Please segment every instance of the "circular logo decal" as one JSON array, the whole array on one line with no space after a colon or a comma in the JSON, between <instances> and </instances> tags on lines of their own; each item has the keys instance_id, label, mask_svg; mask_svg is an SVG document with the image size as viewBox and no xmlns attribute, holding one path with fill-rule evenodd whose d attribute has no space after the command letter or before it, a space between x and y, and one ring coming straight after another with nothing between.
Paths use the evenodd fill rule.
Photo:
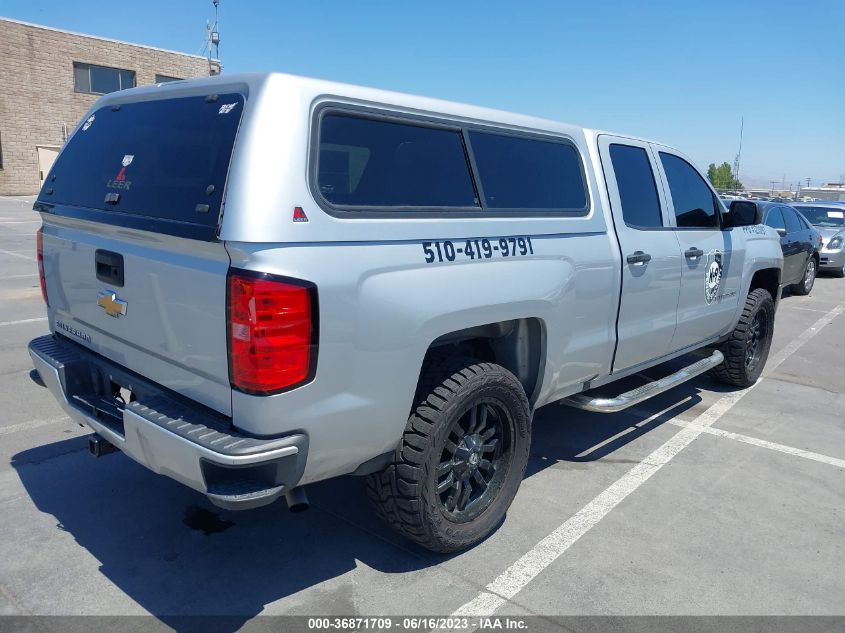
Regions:
<instances>
[{"instance_id":1,"label":"circular logo decal","mask_svg":"<svg viewBox=\"0 0 845 633\"><path fill-rule=\"evenodd\" d=\"M711 304L718 296L722 277L722 254L718 252L714 252L709 255L707 265L705 269L705 300L707 304Z\"/></svg>"}]
</instances>

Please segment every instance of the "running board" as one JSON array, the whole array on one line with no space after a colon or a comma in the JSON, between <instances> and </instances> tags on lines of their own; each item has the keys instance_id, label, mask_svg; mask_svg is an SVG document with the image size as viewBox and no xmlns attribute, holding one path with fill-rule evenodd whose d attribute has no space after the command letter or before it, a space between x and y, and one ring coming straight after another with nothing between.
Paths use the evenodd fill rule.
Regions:
<instances>
[{"instance_id":1,"label":"running board","mask_svg":"<svg viewBox=\"0 0 845 633\"><path fill-rule=\"evenodd\" d=\"M621 411L657 395L693 378L721 364L724 359L723 355L719 350L714 350L711 356L702 359L670 375L621 394L613 398L591 397L582 393L574 395L562 401L563 404L594 412L613 413Z\"/></svg>"}]
</instances>

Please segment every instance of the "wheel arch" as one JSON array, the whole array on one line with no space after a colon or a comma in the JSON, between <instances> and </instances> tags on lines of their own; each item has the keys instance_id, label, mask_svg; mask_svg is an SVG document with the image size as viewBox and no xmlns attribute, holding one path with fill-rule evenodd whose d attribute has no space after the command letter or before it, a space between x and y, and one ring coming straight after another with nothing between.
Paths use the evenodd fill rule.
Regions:
<instances>
[{"instance_id":1,"label":"wheel arch","mask_svg":"<svg viewBox=\"0 0 845 633\"><path fill-rule=\"evenodd\" d=\"M779 297L779 293L781 280L781 269L772 267L758 270L753 273L748 290L747 294L759 288L765 289L769 292L776 303Z\"/></svg>"},{"instance_id":2,"label":"wheel arch","mask_svg":"<svg viewBox=\"0 0 845 633\"><path fill-rule=\"evenodd\" d=\"M441 335L429 345L423 363L423 369L433 356L451 355L466 356L497 364L509 370L521 383L532 406L536 400L542 385L546 354L546 330L544 321L537 317L522 318L499 321L464 328Z\"/></svg>"}]
</instances>

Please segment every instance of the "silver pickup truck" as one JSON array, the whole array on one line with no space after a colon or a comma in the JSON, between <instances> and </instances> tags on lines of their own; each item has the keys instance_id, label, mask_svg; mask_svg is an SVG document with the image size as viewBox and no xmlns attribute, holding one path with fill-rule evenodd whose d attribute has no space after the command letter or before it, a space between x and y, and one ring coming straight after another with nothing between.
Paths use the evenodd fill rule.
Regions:
<instances>
[{"instance_id":1,"label":"silver pickup truck","mask_svg":"<svg viewBox=\"0 0 845 633\"><path fill-rule=\"evenodd\" d=\"M169 83L108 94L98 101L61 151L34 205L44 223L38 234L38 261L51 334L33 340L28 347L40 377L72 419L93 429L89 447L96 456L118 449L150 469L184 483L225 509L251 509L285 496L293 510L307 507L304 485L346 474L362 475L377 512L395 529L426 548L447 553L474 545L498 526L516 493L528 461L533 411L555 401L596 411L616 412L707 370L733 385L748 386L758 378L768 355L781 286L782 256L777 234L742 204L727 210L699 170L681 152L657 143L494 110L280 74L244 74ZM607 385L672 358L682 368L658 380L621 393Z\"/></svg>"}]
</instances>

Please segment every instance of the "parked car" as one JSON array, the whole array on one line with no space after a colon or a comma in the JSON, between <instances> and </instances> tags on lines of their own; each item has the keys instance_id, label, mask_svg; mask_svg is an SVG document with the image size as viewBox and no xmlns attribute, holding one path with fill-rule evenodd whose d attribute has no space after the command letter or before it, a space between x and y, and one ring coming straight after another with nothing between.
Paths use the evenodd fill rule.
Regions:
<instances>
[{"instance_id":1,"label":"parked car","mask_svg":"<svg viewBox=\"0 0 845 633\"><path fill-rule=\"evenodd\" d=\"M749 386L759 377L769 353L784 264L777 234L751 216L726 211L704 175L681 152L661 144L488 109L285 75L233 74L115 92L100 98L56 159L35 204L42 217L37 256L51 334L31 341L29 351L42 380L72 419L93 429L92 454L119 449L148 468L191 486L224 508L243 509L267 504L284 495L296 510L307 505L304 485L344 474L366 475L369 497L386 523L424 547L444 553L472 546L496 528L516 494L528 462L533 410L554 400L603 413L623 410L707 370L731 385ZM643 387L603 398L591 390L681 356L683 369Z\"/></svg>"},{"instance_id":2,"label":"parked car","mask_svg":"<svg viewBox=\"0 0 845 633\"><path fill-rule=\"evenodd\" d=\"M784 259L782 285L789 288L794 294L805 295L810 293L814 284L820 261L819 251L821 247L822 240L820 232L811 225L809 221L792 207L782 203L757 201L735 201L730 204L733 211L736 205L753 204L762 223L775 229L779 235Z\"/></svg>"},{"instance_id":3,"label":"parked car","mask_svg":"<svg viewBox=\"0 0 845 633\"><path fill-rule=\"evenodd\" d=\"M819 254L820 258L819 267L820 271L830 272L840 278L845 277L845 232L845 204L834 202L817 202L810 204L801 203L794 205L821 234L823 240L823 244Z\"/></svg>"}]
</instances>

